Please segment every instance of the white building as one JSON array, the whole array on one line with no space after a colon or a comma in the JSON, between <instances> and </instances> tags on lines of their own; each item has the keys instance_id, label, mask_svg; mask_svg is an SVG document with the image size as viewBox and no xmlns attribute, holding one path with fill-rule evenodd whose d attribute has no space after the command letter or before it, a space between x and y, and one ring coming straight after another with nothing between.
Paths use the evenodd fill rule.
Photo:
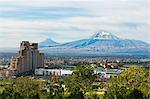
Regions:
<instances>
[{"instance_id":1,"label":"white building","mask_svg":"<svg viewBox=\"0 0 150 99\"><path fill-rule=\"evenodd\" d=\"M94 73L98 75L98 79L101 80L107 79L111 78L112 75L117 75L122 73L123 71L124 70L116 69L106 69L102 67L99 67L95 69L94 72Z\"/></svg>"},{"instance_id":2,"label":"white building","mask_svg":"<svg viewBox=\"0 0 150 99\"><path fill-rule=\"evenodd\" d=\"M38 68L40 69L35 69L35 75L39 75L42 76L46 75L46 76L50 75L61 76L67 75L71 75L73 71L69 70L59 69L50 69Z\"/></svg>"}]
</instances>

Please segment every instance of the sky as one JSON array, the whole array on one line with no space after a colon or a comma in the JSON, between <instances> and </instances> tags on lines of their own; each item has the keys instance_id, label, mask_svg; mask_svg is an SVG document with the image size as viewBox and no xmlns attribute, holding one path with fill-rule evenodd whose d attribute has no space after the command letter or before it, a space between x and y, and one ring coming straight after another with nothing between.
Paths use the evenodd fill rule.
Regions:
<instances>
[{"instance_id":1,"label":"sky","mask_svg":"<svg viewBox=\"0 0 150 99\"><path fill-rule=\"evenodd\" d=\"M110 31L115 35L121 38L130 39L135 39L144 41L150 43L150 4L150 0L0 0L0 48L18 47L20 42L24 40L27 40L31 42L40 42L46 39L50 38L60 43L63 43L89 37L98 31L103 30Z\"/></svg>"}]
</instances>

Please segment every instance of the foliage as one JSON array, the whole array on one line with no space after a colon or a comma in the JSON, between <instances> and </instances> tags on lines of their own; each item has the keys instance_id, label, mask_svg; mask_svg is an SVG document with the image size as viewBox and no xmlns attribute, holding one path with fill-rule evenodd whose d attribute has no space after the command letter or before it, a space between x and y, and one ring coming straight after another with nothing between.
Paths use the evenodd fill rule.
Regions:
<instances>
[{"instance_id":1,"label":"foliage","mask_svg":"<svg viewBox=\"0 0 150 99\"><path fill-rule=\"evenodd\" d=\"M38 99L39 98L39 94L38 92L40 88L39 89L40 83L31 79L27 77L21 77L17 79L16 80L13 84L8 84L10 85L5 86L5 89L1 95L3 97L5 98L3 99L8 98L10 98L11 96L12 99L16 97L21 98L34 98Z\"/></svg>"},{"instance_id":2,"label":"foliage","mask_svg":"<svg viewBox=\"0 0 150 99\"><path fill-rule=\"evenodd\" d=\"M148 98L150 95L150 90L149 92L150 87L149 83L150 85L149 71L148 69L140 68L129 68L126 72L118 76L118 78L112 78L111 81L112 84L111 85L108 89L108 90L105 95L105 98L110 99L110 98L113 99L137 99L138 96L138 99L148 99Z\"/></svg>"},{"instance_id":3,"label":"foliage","mask_svg":"<svg viewBox=\"0 0 150 99\"><path fill-rule=\"evenodd\" d=\"M70 90L67 91L71 93L69 97L71 98L73 97L77 98L81 98L81 99L85 96L83 95L90 90L91 90L92 86L90 85L94 82L95 78L94 71L92 67L89 65L85 65L81 66L83 65L78 65L75 69L75 70L72 75L70 79L66 79L65 82L66 87Z\"/></svg>"},{"instance_id":4,"label":"foliage","mask_svg":"<svg viewBox=\"0 0 150 99\"><path fill-rule=\"evenodd\" d=\"M92 99L97 99L102 98L96 93L98 92L102 92L106 91L104 96L103 99L148 99L150 96L150 73L149 68L137 67L132 67L128 69L128 70L116 77L111 78L109 81L105 82L95 82L96 75L95 77L94 73L94 69L89 65L78 65L75 69L73 73L70 77L65 78L63 82L60 79L60 77L54 76L50 81L44 80L46 81L33 79L30 77L18 77L17 79L11 80L6 80L0 81L3 88L0 94L0 99L67 99L65 98L72 99L87 99L85 98ZM100 89L102 91L96 91ZM64 85L66 86L64 88L63 84Z\"/></svg>"}]
</instances>

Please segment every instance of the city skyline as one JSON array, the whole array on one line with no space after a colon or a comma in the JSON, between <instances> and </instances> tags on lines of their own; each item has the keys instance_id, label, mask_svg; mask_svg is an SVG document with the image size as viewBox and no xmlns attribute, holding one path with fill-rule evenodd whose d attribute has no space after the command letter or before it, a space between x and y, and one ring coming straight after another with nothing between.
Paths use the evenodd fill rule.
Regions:
<instances>
[{"instance_id":1,"label":"city skyline","mask_svg":"<svg viewBox=\"0 0 150 99\"><path fill-rule=\"evenodd\" d=\"M48 38L50 38L61 43L77 40L88 37L92 35L96 32L102 29L103 30L109 31L122 38L142 40L143 41L150 43L149 36L150 38L150 13L147 12L150 8L150 1L148 0L91 0L93 1L85 0L69 0L71 1L65 0L43 0L45 1L39 0L0 0L0 48L17 47L19 43L23 40L34 42L40 42Z\"/></svg>"}]
</instances>

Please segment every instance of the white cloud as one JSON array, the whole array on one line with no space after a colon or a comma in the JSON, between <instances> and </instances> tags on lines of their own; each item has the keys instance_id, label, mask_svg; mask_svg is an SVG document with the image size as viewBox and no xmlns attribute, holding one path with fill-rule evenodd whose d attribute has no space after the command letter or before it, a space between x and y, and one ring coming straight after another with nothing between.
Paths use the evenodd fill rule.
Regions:
<instances>
[{"instance_id":1,"label":"white cloud","mask_svg":"<svg viewBox=\"0 0 150 99\"><path fill-rule=\"evenodd\" d=\"M65 0L0 0L0 12L2 12L6 14L6 16L10 12L15 12L19 11L24 14L19 17L17 15L11 16L11 14L7 17L3 16L2 18L0 15L0 47L18 46L16 45L22 40L28 40L36 42L39 42L47 38L51 38L60 42L63 42L75 40L88 37L94 33L96 31L102 29L110 31L116 33L119 37L133 39L139 39L148 42L150 42L149 38L150 36L150 13L147 12L150 10L150 4L149 0L69 0L71 1ZM33 17L32 19L28 18L24 12L25 9L29 9L27 10L33 12L38 9L47 8L47 9L55 7L53 8L58 8L58 10L54 10L54 11L57 15L57 11L61 9L62 11L61 7L78 8L80 13L77 13L77 15L71 16L72 17L66 15L71 15L73 13L68 12L62 14L67 14L65 15L67 16L60 16L59 15L60 19L54 19L52 18L48 19L40 18L42 19L37 19ZM87 13L84 15L78 15L81 13ZM38 13L38 14L33 16L38 16L42 13ZM52 10L47 10L48 13ZM26 19L21 19L22 16ZM49 16L47 15L47 17L51 17ZM6 44L2 43L6 42ZM58 13L60 14L61 11Z\"/></svg>"}]
</instances>

